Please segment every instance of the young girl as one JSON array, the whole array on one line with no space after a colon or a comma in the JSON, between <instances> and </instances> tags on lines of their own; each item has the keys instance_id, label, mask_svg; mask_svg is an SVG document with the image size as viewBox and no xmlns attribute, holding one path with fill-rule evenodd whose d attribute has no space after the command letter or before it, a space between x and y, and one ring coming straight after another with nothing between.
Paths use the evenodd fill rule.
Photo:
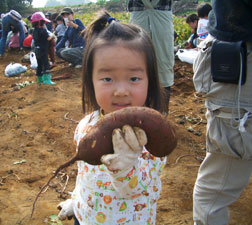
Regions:
<instances>
[{"instance_id":1,"label":"young girl","mask_svg":"<svg viewBox=\"0 0 252 225\"><path fill-rule=\"evenodd\" d=\"M196 11L197 9L197 14L199 18L198 22L197 31L197 35L199 36L199 40L206 39L206 38L208 34L208 15L209 13L212 9L211 5L207 3L203 3L198 5Z\"/></svg>"},{"instance_id":2,"label":"young girl","mask_svg":"<svg viewBox=\"0 0 252 225\"><path fill-rule=\"evenodd\" d=\"M56 46L60 41L61 39L64 35L67 28L65 24L64 19L60 14L56 19L57 25L55 29L54 34L57 35L57 39Z\"/></svg>"},{"instance_id":3,"label":"young girl","mask_svg":"<svg viewBox=\"0 0 252 225\"><path fill-rule=\"evenodd\" d=\"M34 43L35 47L35 52L38 64L37 71L36 70L37 79L38 83L48 84L51 85L55 85L55 83L51 81L51 77L49 64L48 59L48 49L49 41L54 37L49 35L45 26L44 26L46 22L50 22L49 21L44 15L42 12L35 12L31 17L31 19L32 25L34 29L33 34Z\"/></svg>"},{"instance_id":4,"label":"young girl","mask_svg":"<svg viewBox=\"0 0 252 225\"><path fill-rule=\"evenodd\" d=\"M86 37L88 42L85 52L83 64L83 89L82 100L84 113L91 113L81 120L75 131L74 140L77 148L80 141L103 115L128 106L144 106L153 108L162 112L167 112L165 93L161 87L158 78L156 58L152 42L144 30L134 25L118 23L105 11L86 29ZM137 144L140 148L132 147L133 141L128 140L126 136L130 136L137 141L139 137L129 125L122 128L114 130L112 140L115 152L121 151L123 155L105 155L101 157L102 165L94 166L78 160L78 174L75 188L72 194L72 198L59 204L60 211L59 218L64 219L74 215L76 224L105 224L109 225L122 224L132 224L136 225L155 224L157 200L159 199L161 188L160 174L166 162L166 158L157 158L150 154L139 140Z\"/></svg>"},{"instance_id":5,"label":"young girl","mask_svg":"<svg viewBox=\"0 0 252 225\"><path fill-rule=\"evenodd\" d=\"M9 33L11 33L10 36L10 42L8 43L8 47L11 49L15 49L19 48L19 34L18 30L13 27L12 31Z\"/></svg>"},{"instance_id":6,"label":"young girl","mask_svg":"<svg viewBox=\"0 0 252 225\"><path fill-rule=\"evenodd\" d=\"M192 34L191 35L187 41L186 44L187 44L187 48L196 48L197 46L197 37L198 39L197 31L198 21L199 19L197 15L195 14L190 14L186 19L186 23L190 26L192 30Z\"/></svg>"}]
</instances>

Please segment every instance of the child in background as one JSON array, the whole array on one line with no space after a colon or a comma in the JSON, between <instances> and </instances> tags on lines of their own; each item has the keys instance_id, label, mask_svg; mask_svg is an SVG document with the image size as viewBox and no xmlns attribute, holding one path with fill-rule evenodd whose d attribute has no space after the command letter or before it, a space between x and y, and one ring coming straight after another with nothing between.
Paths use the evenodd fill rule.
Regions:
<instances>
[{"instance_id":1,"label":"child in background","mask_svg":"<svg viewBox=\"0 0 252 225\"><path fill-rule=\"evenodd\" d=\"M199 39L205 39L208 35L208 15L209 13L212 9L211 5L207 3L201 3L203 4L198 5L197 9L197 13L199 18L197 32L198 37L199 35Z\"/></svg>"},{"instance_id":2,"label":"child in background","mask_svg":"<svg viewBox=\"0 0 252 225\"><path fill-rule=\"evenodd\" d=\"M29 32L28 36L24 39L23 43L23 47L26 49L31 50L33 37L32 38L33 29L30 29Z\"/></svg>"},{"instance_id":3,"label":"child in background","mask_svg":"<svg viewBox=\"0 0 252 225\"><path fill-rule=\"evenodd\" d=\"M65 24L64 19L60 14L56 19L57 25L55 29L54 34L57 35L57 40L56 45L58 44L61 39L64 35L67 28Z\"/></svg>"},{"instance_id":4,"label":"child in background","mask_svg":"<svg viewBox=\"0 0 252 225\"><path fill-rule=\"evenodd\" d=\"M38 80L39 84L43 83L44 84L55 85L55 83L51 81L51 77L49 64L48 59L48 48L49 42L53 37L54 36L49 36L48 32L44 25L45 25L45 23L49 21L44 15L42 12L35 12L31 17L32 25L34 29L33 33L33 37L34 41L36 58L37 58L38 65L36 73Z\"/></svg>"},{"instance_id":5,"label":"child in background","mask_svg":"<svg viewBox=\"0 0 252 225\"><path fill-rule=\"evenodd\" d=\"M195 14L190 14L186 19L186 23L190 26L192 30L192 34L186 43L188 44L188 48L196 48L197 46L197 40L198 36L197 33L198 21L199 19L197 15Z\"/></svg>"},{"instance_id":6,"label":"child in background","mask_svg":"<svg viewBox=\"0 0 252 225\"><path fill-rule=\"evenodd\" d=\"M10 41L8 43L8 47L11 49L15 49L19 48L19 34L18 30L13 27L12 30L11 32L10 30Z\"/></svg>"},{"instance_id":7,"label":"child in background","mask_svg":"<svg viewBox=\"0 0 252 225\"><path fill-rule=\"evenodd\" d=\"M90 113L81 120L76 129L74 139L77 149L80 141L102 116L109 113L128 106L143 106L150 107L162 112L167 112L165 93L159 82L156 58L153 45L147 33L138 26L116 22L106 11L102 11L101 15L93 22L85 32L88 43L84 53L83 68L83 81L82 104L84 113ZM118 151L117 143L124 147L118 148L123 152L128 152L128 154L119 155L113 154L102 156L101 161L104 163L98 166L91 165L83 161L78 161L78 174L75 188L72 194L72 198L60 203L59 207L60 211L59 216L61 220L74 215L75 224L101 224L105 225L126 224L136 225L155 224L157 201L160 197L161 187L160 174L166 162L166 158L157 158L150 154L144 147L145 143L138 141L138 136L130 126L125 126L121 129L114 129L112 140L115 152ZM130 141L126 137L122 137L121 132L131 136L136 140L138 148L133 147Z\"/></svg>"}]
</instances>

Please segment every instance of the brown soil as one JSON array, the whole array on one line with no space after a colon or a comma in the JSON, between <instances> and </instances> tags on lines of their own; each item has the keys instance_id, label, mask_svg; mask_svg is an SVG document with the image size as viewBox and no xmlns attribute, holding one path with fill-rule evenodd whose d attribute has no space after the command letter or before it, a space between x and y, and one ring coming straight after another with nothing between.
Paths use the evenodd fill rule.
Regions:
<instances>
[{"instance_id":1,"label":"brown soil","mask_svg":"<svg viewBox=\"0 0 252 225\"><path fill-rule=\"evenodd\" d=\"M52 184L39 198L33 218L30 217L33 201L38 192L59 165L71 158L75 153L73 142L73 134L77 123L83 116L81 109L81 69L68 68L68 63L61 63L52 69L52 76L59 78L56 86L49 86L33 84L19 89L16 84L25 81L36 81L35 70L30 70L29 63L22 63L24 53L16 52L8 52L1 61L0 72L0 145L1 162L0 173L0 225L12 225L17 224L21 225L58 224L50 222L50 215L59 213L56 207L59 202L70 197L69 193L73 190L75 184L76 170L75 164L62 172L58 178L53 180ZM169 118L176 128L178 139L178 145L176 149L168 158L168 162L162 175L163 187L161 198L158 203L157 224L162 225L166 224L175 225L193 224L192 219L192 197L193 187L199 166L205 155L205 129L206 125L204 99L196 95L194 89L192 81L192 66L176 60L175 71L175 82L170 103L170 113ZM252 224L252 181L249 186L242 194L240 199L230 207L231 218L230 225L247 225ZM25 73L17 77L7 78L4 74L4 69L12 61L28 65L29 70ZM73 221L63 221L64 225L73 225ZM69 75L66 80L61 78L63 74Z\"/></svg>"}]
</instances>

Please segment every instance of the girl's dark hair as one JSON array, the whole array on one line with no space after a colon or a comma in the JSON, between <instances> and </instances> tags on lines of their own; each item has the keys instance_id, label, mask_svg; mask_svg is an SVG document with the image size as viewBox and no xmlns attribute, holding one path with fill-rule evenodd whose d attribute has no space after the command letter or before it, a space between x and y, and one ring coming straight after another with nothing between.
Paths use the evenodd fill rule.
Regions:
<instances>
[{"instance_id":1,"label":"girl's dark hair","mask_svg":"<svg viewBox=\"0 0 252 225\"><path fill-rule=\"evenodd\" d=\"M43 26L45 23L45 21L43 20L39 20L41 21L32 22L32 27L34 28L39 26Z\"/></svg>"},{"instance_id":2,"label":"girl's dark hair","mask_svg":"<svg viewBox=\"0 0 252 225\"><path fill-rule=\"evenodd\" d=\"M212 6L210 4L206 3L203 3L197 6L197 13L199 18L203 18L208 16L209 12L212 10Z\"/></svg>"},{"instance_id":3,"label":"girl's dark hair","mask_svg":"<svg viewBox=\"0 0 252 225\"><path fill-rule=\"evenodd\" d=\"M187 24L191 23L192 21L192 23L197 20L198 22L199 19L197 15L195 14L189 14L191 15L187 16L186 21Z\"/></svg>"},{"instance_id":4,"label":"girl's dark hair","mask_svg":"<svg viewBox=\"0 0 252 225\"><path fill-rule=\"evenodd\" d=\"M63 17L60 15L58 17L57 15L56 21L64 21Z\"/></svg>"},{"instance_id":5,"label":"girl's dark hair","mask_svg":"<svg viewBox=\"0 0 252 225\"><path fill-rule=\"evenodd\" d=\"M57 24L57 21L62 21L65 26L66 26L63 16L59 15L60 16L57 16L56 20L55 20Z\"/></svg>"},{"instance_id":6,"label":"girl's dark hair","mask_svg":"<svg viewBox=\"0 0 252 225\"><path fill-rule=\"evenodd\" d=\"M148 80L148 91L145 106L153 108L161 112L168 113L167 101L164 89L161 86L159 82L156 55L152 42L147 33L141 28L135 25L117 22L111 17L107 11L101 10L96 20L93 21L85 31L85 37L87 42L84 53L83 64L82 102L83 113L89 113L95 110L99 109L95 96L93 83L92 80L94 54L96 50L104 46L112 46L119 44L135 51L143 53L146 57L146 61ZM106 21L112 21L110 24Z\"/></svg>"}]
</instances>

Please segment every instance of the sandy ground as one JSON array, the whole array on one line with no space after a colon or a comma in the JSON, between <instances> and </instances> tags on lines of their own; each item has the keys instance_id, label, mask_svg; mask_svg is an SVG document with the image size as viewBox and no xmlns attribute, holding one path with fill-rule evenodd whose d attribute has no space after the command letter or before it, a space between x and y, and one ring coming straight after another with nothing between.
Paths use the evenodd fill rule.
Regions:
<instances>
[{"instance_id":1,"label":"sandy ground","mask_svg":"<svg viewBox=\"0 0 252 225\"><path fill-rule=\"evenodd\" d=\"M34 83L21 88L16 84L21 84L25 81L31 82L36 80L35 71L29 69L29 63L22 63L24 53L16 52L8 52L0 62L0 152L1 156L0 177L0 225L62 224L58 222L52 222L53 215L58 213L56 207L59 202L69 197L74 187L76 174L76 164L61 172L57 179L54 179L50 186L39 198L33 218L30 217L33 202L36 195L58 166L72 157L75 153L73 142L73 134L77 123L83 116L81 109L81 69L68 68L68 64L58 61L57 67L52 69L53 78L65 73L69 75L68 79L58 80L56 86L39 86ZM168 161L162 176L163 186L161 198L158 203L157 220L157 225L177 225L192 224L192 197L193 187L199 166L205 155L205 129L206 125L204 99L196 95L194 89L192 81L192 66L176 60L175 71L175 83L171 98L169 119L176 128L178 139L178 145L172 154L168 156ZM229 225L252 225L252 181L237 202L231 205L230 210L231 217ZM11 61L20 63L28 66L28 71L20 76L9 78L4 75L4 69ZM73 224L73 220L61 222L65 225Z\"/></svg>"}]
</instances>

